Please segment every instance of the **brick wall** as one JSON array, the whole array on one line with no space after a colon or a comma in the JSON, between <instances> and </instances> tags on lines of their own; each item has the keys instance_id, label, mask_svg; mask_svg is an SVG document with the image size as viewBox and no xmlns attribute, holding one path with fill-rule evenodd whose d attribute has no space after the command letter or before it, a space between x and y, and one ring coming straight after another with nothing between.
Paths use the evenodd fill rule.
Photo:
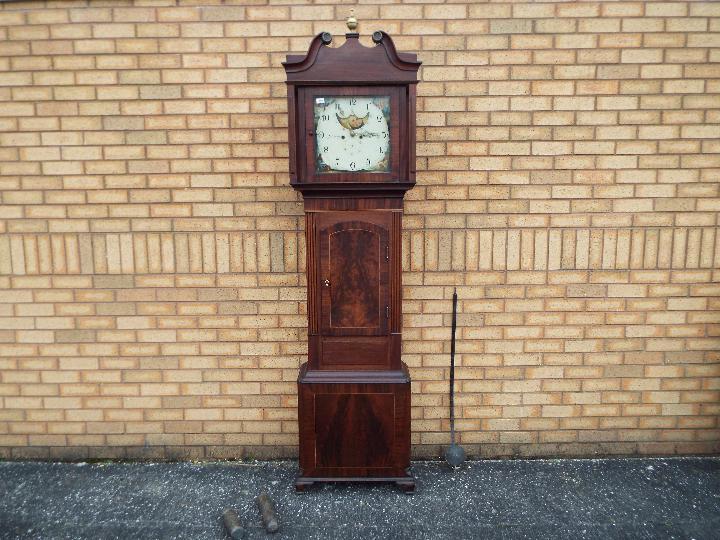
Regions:
<instances>
[{"instance_id":1,"label":"brick wall","mask_svg":"<svg viewBox=\"0 0 720 540\"><path fill-rule=\"evenodd\" d=\"M404 357L413 375L413 440L416 456L436 455L448 439L447 374L452 287L459 292L458 429L469 453L484 456L696 453L718 451L720 400L720 232L720 2L488 3L363 3L355 7L365 37L380 27L393 35L400 50L418 51L424 63L418 101L418 186L408 194L404 226ZM134 457L201 458L295 455L297 438L295 379L306 352L302 200L288 185L284 72L280 64L287 52L304 53L313 34L329 29L340 43L349 6L247 2L115 1L93 2L13 2L0 4L0 457Z\"/></svg>"}]
</instances>

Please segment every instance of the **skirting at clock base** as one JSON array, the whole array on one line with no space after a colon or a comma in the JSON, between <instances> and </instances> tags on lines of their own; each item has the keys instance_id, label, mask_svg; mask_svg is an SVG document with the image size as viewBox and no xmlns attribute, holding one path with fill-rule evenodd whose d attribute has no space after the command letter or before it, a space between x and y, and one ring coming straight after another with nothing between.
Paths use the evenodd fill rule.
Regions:
<instances>
[{"instance_id":1,"label":"skirting at clock base","mask_svg":"<svg viewBox=\"0 0 720 540\"><path fill-rule=\"evenodd\" d=\"M339 481L354 482L393 482L405 491L414 491L414 479L407 471L410 465L410 379L405 364L399 371L307 371L307 364L302 365L298 382L300 438L300 461L301 473L295 484L297 490L302 491L315 482Z\"/></svg>"},{"instance_id":2,"label":"skirting at clock base","mask_svg":"<svg viewBox=\"0 0 720 540\"><path fill-rule=\"evenodd\" d=\"M318 478L298 476L295 482L295 488L297 492L303 492L312 487L317 482L339 482L394 483L402 491L406 493L414 493L415 489L415 479L409 475L405 477L367 477L345 478Z\"/></svg>"}]
</instances>

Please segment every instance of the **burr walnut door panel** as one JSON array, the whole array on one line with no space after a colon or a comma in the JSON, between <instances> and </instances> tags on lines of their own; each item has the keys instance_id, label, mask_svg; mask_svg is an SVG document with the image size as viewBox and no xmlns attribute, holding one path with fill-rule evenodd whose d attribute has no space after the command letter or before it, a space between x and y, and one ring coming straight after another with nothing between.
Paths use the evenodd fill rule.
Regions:
<instances>
[{"instance_id":1,"label":"burr walnut door panel","mask_svg":"<svg viewBox=\"0 0 720 540\"><path fill-rule=\"evenodd\" d=\"M325 215L319 231L320 262L319 287L321 292L320 321L321 334L325 336L382 336L388 334L389 323L389 268L390 248L389 244L390 214L383 212L368 213L338 212Z\"/></svg>"}]
</instances>

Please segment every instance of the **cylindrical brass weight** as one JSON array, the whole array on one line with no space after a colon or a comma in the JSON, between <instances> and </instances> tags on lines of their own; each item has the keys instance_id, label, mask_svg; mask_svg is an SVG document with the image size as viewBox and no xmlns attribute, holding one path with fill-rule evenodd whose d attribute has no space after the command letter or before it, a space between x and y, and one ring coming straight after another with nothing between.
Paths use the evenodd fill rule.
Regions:
<instances>
[{"instance_id":1,"label":"cylindrical brass weight","mask_svg":"<svg viewBox=\"0 0 720 540\"><path fill-rule=\"evenodd\" d=\"M256 500L262 519L264 527L268 533L276 533L279 529L279 523L277 517L274 503L267 494L263 492L258 496Z\"/></svg>"},{"instance_id":2,"label":"cylindrical brass weight","mask_svg":"<svg viewBox=\"0 0 720 540\"><path fill-rule=\"evenodd\" d=\"M244 534L244 530L241 522L236 512L229 508L224 510L223 514L223 518L225 526L230 536L234 540L241 540Z\"/></svg>"}]
</instances>

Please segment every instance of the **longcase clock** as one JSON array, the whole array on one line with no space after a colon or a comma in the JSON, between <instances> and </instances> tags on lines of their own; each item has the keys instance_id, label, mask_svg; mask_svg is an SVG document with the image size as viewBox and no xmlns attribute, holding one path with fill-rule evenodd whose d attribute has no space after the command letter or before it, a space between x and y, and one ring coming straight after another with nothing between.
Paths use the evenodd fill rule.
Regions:
<instances>
[{"instance_id":1,"label":"longcase clock","mask_svg":"<svg viewBox=\"0 0 720 540\"><path fill-rule=\"evenodd\" d=\"M390 36L383 32L373 33L374 47L361 45L358 33L350 32L341 46L331 46L333 36L324 32L314 38L306 55L289 55L283 64L287 73L289 124L289 160L291 185L304 195L308 298L308 362L302 365L298 379L300 467L295 489L301 490L320 481L392 481L407 492L414 489L414 480L408 471L410 463L410 376L401 359L401 225L403 196L415 183L415 112L417 71L420 66L415 54L398 53Z\"/></svg>"}]
</instances>

